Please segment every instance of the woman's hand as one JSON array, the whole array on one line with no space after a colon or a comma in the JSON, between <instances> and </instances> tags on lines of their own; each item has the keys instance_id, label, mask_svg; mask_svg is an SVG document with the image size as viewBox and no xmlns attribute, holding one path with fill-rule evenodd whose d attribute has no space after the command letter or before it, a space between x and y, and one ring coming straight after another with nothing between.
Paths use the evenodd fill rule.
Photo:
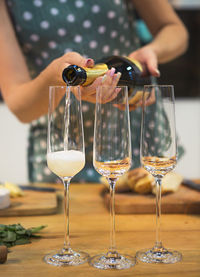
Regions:
<instances>
[{"instance_id":1,"label":"woman's hand","mask_svg":"<svg viewBox=\"0 0 200 277\"><path fill-rule=\"evenodd\" d=\"M62 78L62 73L65 68L72 64L74 64L80 67L93 67L94 65L94 60L92 59L87 59L80 55L79 53L75 52L68 52L62 56L52 61L42 73L48 81L48 85L66 85Z\"/></svg>"},{"instance_id":2,"label":"woman's hand","mask_svg":"<svg viewBox=\"0 0 200 277\"><path fill-rule=\"evenodd\" d=\"M134 58L136 60L140 62L143 68L143 76L151 75L155 77L160 77L160 73L158 69L158 61L157 56L153 49L152 49L150 45L147 45L133 52L129 55L130 58Z\"/></svg>"},{"instance_id":3,"label":"woman's hand","mask_svg":"<svg viewBox=\"0 0 200 277\"><path fill-rule=\"evenodd\" d=\"M49 85L66 85L62 78L62 74L63 70L71 64L74 64L81 67L94 67L94 59L87 59L82 56L76 52L70 52L56 59L52 62L49 65L43 72L44 79L46 79ZM85 86L81 86L81 99L92 103L96 103L96 91L97 87L101 85L103 86L107 86L115 88L120 78L121 74L115 74L115 69L113 68L104 75L96 79L91 85ZM111 89L108 91L106 91L104 99L101 100L104 102L111 101L115 97L118 90ZM74 94L76 95L76 90L74 90Z\"/></svg>"},{"instance_id":4,"label":"woman's hand","mask_svg":"<svg viewBox=\"0 0 200 277\"><path fill-rule=\"evenodd\" d=\"M142 66L143 70L142 76L146 76L150 75L156 77L160 77L160 73L158 69L158 61L156 53L154 51L150 45L147 45L135 51L130 54L129 57L134 59L140 62ZM130 101L129 107L130 111L134 110L141 106L142 106L142 91L138 91L136 95ZM151 105L155 100L155 96L153 93L145 102L145 106Z\"/></svg>"},{"instance_id":5,"label":"woman's hand","mask_svg":"<svg viewBox=\"0 0 200 277\"><path fill-rule=\"evenodd\" d=\"M98 86L110 87L108 88L110 89L105 89L104 99L103 97L102 102L103 103L108 102L113 100L117 95L119 91L119 89L116 89L117 84L120 78L121 74L120 72L116 73L115 72L115 68L111 68L111 69L107 71L105 75L102 76L97 78L91 85L83 87L81 87L81 91L82 99L89 102L94 103L96 103L96 90Z\"/></svg>"}]
</instances>

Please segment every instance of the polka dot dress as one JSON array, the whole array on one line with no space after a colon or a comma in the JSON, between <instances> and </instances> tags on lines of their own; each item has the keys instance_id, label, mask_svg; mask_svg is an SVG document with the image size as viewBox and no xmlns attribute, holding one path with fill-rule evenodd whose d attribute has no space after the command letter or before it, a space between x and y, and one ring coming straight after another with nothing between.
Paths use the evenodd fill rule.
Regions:
<instances>
[{"instance_id":1,"label":"polka dot dress","mask_svg":"<svg viewBox=\"0 0 200 277\"><path fill-rule=\"evenodd\" d=\"M12 0L7 1L9 9L19 42L25 55L32 77L34 77L54 59L62 55L67 52L76 51L87 57L91 57L97 59L107 55L117 54L126 55L138 47L138 40L135 35L135 30L133 24L133 13L131 19L126 7L124 0L112 0L108 1L90 0L32 0L28 1L22 0L20 1Z\"/></svg>"},{"instance_id":2,"label":"polka dot dress","mask_svg":"<svg viewBox=\"0 0 200 277\"><path fill-rule=\"evenodd\" d=\"M24 54L32 78L36 77L51 61L67 52L76 51L86 57L94 58L96 60L104 56L115 55L127 55L139 47L139 41L135 31L133 7L126 4L126 1L120 0L34 0L25 1L10 0L6 1L16 34L18 40ZM55 182L59 179L47 168L46 156L47 124L47 117L44 116L34 121L30 125L28 154L29 168L29 178L31 182ZM86 166L82 171L73 178L73 181L94 182L98 182L99 176L92 166L92 159L94 116L94 104L83 102L83 111L86 154ZM130 113L131 123L133 158L133 167L137 167L140 165L139 156L139 149L141 110L140 109Z\"/></svg>"}]
</instances>

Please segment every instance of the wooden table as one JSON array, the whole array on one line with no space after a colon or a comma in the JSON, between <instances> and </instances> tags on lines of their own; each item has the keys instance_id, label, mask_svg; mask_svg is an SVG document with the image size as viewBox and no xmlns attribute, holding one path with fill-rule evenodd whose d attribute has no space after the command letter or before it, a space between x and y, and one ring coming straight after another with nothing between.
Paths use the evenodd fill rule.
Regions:
<instances>
[{"instance_id":1,"label":"wooden table","mask_svg":"<svg viewBox=\"0 0 200 277\"><path fill-rule=\"evenodd\" d=\"M25 228L46 224L49 226L41 232L43 238L35 240L30 244L12 247L6 264L0 264L0 276L4 277L31 276L41 277L42 276L48 277L67 276L73 277L80 276L88 277L93 276L124 276L122 277L131 276L177 276L186 277L200 276L200 215L162 215L162 238L164 246L178 250L183 254L183 259L181 263L167 265L163 264L145 264L138 261L137 265L127 270L99 270L89 266L87 263L76 267L56 267L43 263L43 256L51 250L60 249L63 245L63 215L60 211L58 214L45 216L7 217L0 217L0 223L7 224L21 223ZM72 248L86 251L92 256L106 251L109 244L109 230L110 224L108 211L105 207L101 195L102 185L82 185L72 184L70 188L70 224L71 242ZM134 256L137 250L153 246L155 235L155 215L136 215L116 215L116 238L118 250L122 253L126 253Z\"/></svg>"}]
</instances>

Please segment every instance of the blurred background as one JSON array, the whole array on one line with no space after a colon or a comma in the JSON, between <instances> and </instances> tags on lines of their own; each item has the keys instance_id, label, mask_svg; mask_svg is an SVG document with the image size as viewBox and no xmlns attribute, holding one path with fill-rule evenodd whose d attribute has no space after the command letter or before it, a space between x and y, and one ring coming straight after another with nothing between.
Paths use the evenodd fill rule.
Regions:
<instances>
[{"instance_id":1,"label":"blurred background","mask_svg":"<svg viewBox=\"0 0 200 277\"><path fill-rule=\"evenodd\" d=\"M178 136L185 149L185 155L179 162L176 171L180 173L185 177L190 178L200 178L200 0L171 0L171 2L179 16L185 24L189 32L190 36L189 47L187 51L184 55L169 63L160 66L161 76L159 82L163 84L174 84L175 88L176 104L176 120Z\"/></svg>"},{"instance_id":2,"label":"blurred background","mask_svg":"<svg viewBox=\"0 0 200 277\"><path fill-rule=\"evenodd\" d=\"M176 117L177 131L180 142L185 147L185 154L179 162L176 171L187 178L200 179L200 52L200 0L170 0L177 13L186 25L190 35L189 49L184 55L169 63L164 65L160 65L161 76L159 79L159 84L172 84L175 86L176 106ZM11 113L1 100L0 105L0 182L6 181L21 184L28 183L26 155L27 155L27 147L28 125L20 123ZM148 35L143 38L145 43L150 38ZM138 23L141 28L145 28L140 21L138 18Z\"/></svg>"}]
</instances>

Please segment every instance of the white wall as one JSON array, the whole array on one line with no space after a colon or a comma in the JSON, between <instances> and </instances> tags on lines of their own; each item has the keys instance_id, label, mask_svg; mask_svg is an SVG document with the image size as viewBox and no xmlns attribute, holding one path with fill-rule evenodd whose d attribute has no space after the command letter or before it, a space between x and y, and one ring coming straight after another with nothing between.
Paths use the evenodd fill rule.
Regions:
<instances>
[{"instance_id":1,"label":"white wall","mask_svg":"<svg viewBox=\"0 0 200 277\"><path fill-rule=\"evenodd\" d=\"M20 184L24 184L28 182L27 171L26 155L27 151L28 129L28 125L20 123L12 113L8 109L5 105L1 103L0 106L0 182L6 182L4 181L12 182Z\"/></svg>"},{"instance_id":2,"label":"white wall","mask_svg":"<svg viewBox=\"0 0 200 277\"><path fill-rule=\"evenodd\" d=\"M20 123L11 113L4 104L0 104L0 182L4 182L6 181L24 184L28 182L26 157L27 147L28 125ZM200 178L200 99L190 100L180 99L182 100L176 100L176 116L177 130L182 144L184 145L186 152L184 156L177 165L176 171L188 178Z\"/></svg>"},{"instance_id":3,"label":"white wall","mask_svg":"<svg viewBox=\"0 0 200 277\"><path fill-rule=\"evenodd\" d=\"M176 171L181 173L184 177L191 178L200 178L200 98L196 98L198 99L192 100L184 99L176 101L176 120L177 132L186 152L182 159L179 162L176 168Z\"/></svg>"}]
</instances>

